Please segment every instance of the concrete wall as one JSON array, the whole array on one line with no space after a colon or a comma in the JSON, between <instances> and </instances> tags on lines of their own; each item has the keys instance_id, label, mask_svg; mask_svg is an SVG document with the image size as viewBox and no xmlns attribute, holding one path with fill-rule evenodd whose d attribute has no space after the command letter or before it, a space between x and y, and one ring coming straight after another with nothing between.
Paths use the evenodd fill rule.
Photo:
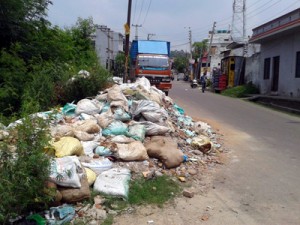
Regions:
<instances>
[{"instance_id":1,"label":"concrete wall","mask_svg":"<svg viewBox=\"0 0 300 225\"><path fill-rule=\"evenodd\" d=\"M300 51L300 32L284 36L277 39L263 43L261 45L260 71L259 75L261 94L271 94L272 79L273 71L273 57L280 56L279 75L278 91L278 95L283 96L297 97L298 99L300 96L300 78L295 78L296 62L296 52ZM271 58L270 79L264 80L264 58Z\"/></svg>"},{"instance_id":2,"label":"concrete wall","mask_svg":"<svg viewBox=\"0 0 300 225\"><path fill-rule=\"evenodd\" d=\"M245 83L247 83L251 82L258 87L260 87L260 73L261 69L260 64L260 57L261 59L260 53L255 53L257 54L254 54L250 57L246 58L245 73Z\"/></svg>"}]
</instances>

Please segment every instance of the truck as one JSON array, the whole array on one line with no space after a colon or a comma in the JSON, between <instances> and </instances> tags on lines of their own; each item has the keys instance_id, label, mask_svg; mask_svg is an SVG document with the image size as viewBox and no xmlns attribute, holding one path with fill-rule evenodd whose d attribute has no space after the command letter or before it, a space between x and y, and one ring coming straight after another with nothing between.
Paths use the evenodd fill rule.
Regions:
<instances>
[{"instance_id":1,"label":"truck","mask_svg":"<svg viewBox=\"0 0 300 225\"><path fill-rule=\"evenodd\" d=\"M151 85L155 85L159 89L163 91L167 96L169 91L172 87L171 79L172 77L170 57L170 42L166 41L150 40L133 40L130 50L130 78L133 82L139 77L144 77L149 80Z\"/></svg>"}]
</instances>

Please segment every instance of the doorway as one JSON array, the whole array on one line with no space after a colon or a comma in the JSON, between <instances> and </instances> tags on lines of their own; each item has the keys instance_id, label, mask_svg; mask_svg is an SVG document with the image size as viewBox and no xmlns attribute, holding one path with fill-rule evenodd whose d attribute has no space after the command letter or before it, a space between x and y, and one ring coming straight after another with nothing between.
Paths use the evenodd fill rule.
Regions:
<instances>
[{"instance_id":1,"label":"doorway","mask_svg":"<svg viewBox=\"0 0 300 225\"><path fill-rule=\"evenodd\" d=\"M278 91L279 75L280 58L280 56L275 56L277 57L273 57L273 70L272 83L271 90L272 92L276 92Z\"/></svg>"}]
</instances>

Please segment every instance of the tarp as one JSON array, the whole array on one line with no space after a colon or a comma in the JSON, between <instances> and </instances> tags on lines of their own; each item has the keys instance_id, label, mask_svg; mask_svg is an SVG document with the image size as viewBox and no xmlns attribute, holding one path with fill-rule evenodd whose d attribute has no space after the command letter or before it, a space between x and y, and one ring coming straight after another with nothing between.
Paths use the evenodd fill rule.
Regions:
<instances>
[{"instance_id":1,"label":"tarp","mask_svg":"<svg viewBox=\"0 0 300 225\"><path fill-rule=\"evenodd\" d=\"M170 55L170 42L163 41L145 40L137 40L139 41L134 40L132 43L132 45L130 51L130 57L133 59L135 59L138 53L139 54L157 54Z\"/></svg>"}]
</instances>

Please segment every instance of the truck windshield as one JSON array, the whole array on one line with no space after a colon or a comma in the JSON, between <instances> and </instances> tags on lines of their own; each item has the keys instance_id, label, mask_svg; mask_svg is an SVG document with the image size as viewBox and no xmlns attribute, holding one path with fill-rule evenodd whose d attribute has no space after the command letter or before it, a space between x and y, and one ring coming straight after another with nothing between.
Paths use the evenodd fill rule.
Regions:
<instances>
[{"instance_id":1,"label":"truck windshield","mask_svg":"<svg viewBox=\"0 0 300 225\"><path fill-rule=\"evenodd\" d=\"M143 69L151 68L152 69L168 69L169 66L168 57L164 56L138 56L138 66Z\"/></svg>"}]
</instances>

